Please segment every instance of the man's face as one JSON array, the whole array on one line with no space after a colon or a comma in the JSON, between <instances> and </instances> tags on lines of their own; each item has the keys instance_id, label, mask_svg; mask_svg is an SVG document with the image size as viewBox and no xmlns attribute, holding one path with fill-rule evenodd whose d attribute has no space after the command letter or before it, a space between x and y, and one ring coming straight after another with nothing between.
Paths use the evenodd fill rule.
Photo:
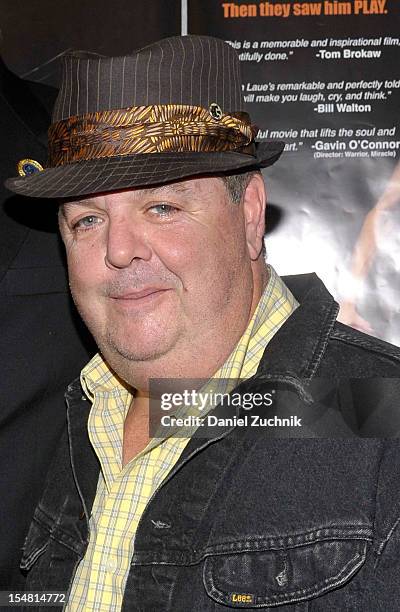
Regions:
<instances>
[{"instance_id":1,"label":"man's face","mask_svg":"<svg viewBox=\"0 0 400 612\"><path fill-rule=\"evenodd\" d=\"M222 180L216 178L198 178L159 187L121 191L63 204L60 217L60 225L67 252L71 291L75 302L104 356L113 368L126 379L127 362L157 361L166 356L178 363L180 355L188 357L190 349L194 360L200 353L199 348L225 334L229 337L237 324L242 328L247 324L252 298L251 262L246 241L246 226L242 206L231 203Z\"/></svg>"}]
</instances>

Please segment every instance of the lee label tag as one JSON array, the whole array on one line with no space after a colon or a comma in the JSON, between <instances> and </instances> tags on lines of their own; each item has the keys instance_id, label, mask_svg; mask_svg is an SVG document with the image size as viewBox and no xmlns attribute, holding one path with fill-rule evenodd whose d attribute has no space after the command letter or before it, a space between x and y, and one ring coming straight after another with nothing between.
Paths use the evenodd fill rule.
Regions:
<instances>
[{"instance_id":1,"label":"lee label tag","mask_svg":"<svg viewBox=\"0 0 400 612\"><path fill-rule=\"evenodd\" d=\"M255 597L251 594L236 593L232 593L231 595L231 599L232 603L253 603Z\"/></svg>"}]
</instances>

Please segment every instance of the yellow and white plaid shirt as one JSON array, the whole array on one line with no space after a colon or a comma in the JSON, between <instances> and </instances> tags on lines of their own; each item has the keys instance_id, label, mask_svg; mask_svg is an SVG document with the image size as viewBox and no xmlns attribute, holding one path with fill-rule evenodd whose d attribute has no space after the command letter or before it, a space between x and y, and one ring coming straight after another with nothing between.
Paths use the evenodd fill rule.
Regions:
<instances>
[{"instance_id":1,"label":"yellow and white plaid shirt","mask_svg":"<svg viewBox=\"0 0 400 612\"><path fill-rule=\"evenodd\" d=\"M188 437L153 438L143 450L122 469L122 451L124 420L132 400L132 394L114 376L98 353L81 372L82 388L93 403L88 422L89 437L100 463L101 467L97 490L89 523L90 537L88 548L76 571L66 607L68 611L116 612L121 609L125 585L133 552L135 535L139 521L150 498L176 463L183 450L189 441ZM249 378L256 372L266 345L298 305L295 299L270 265L269 280L258 305L247 328L229 357L213 378L236 380Z\"/></svg>"}]
</instances>

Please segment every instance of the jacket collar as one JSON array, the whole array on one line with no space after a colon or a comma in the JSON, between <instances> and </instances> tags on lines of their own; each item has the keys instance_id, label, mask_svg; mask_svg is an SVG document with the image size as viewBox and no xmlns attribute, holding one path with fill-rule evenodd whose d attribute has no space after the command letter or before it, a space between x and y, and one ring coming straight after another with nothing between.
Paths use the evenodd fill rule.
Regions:
<instances>
[{"instance_id":1,"label":"jacket collar","mask_svg":"<svg viewBox=\"0 0 400 612\"><path fill-rule=\"evenodd\" d=\"M338 314L339 307L316 273L288 276L281 278L298 301L300 305L291 315L271 340L266 349L255 376L261 378L287 377L299 382L313 377L321 361Z\"/></svg>"},{"instance_id":2,"label":"jacket collar","mask_svg":"<svg viewBox=\"0 0 400 612\"><path fill-rule=\"evenodd\" d=\"M67 406L67 412L68 434L71 459L74 475L86 518L88 520L95 495L100 467L97 457L91 445L88 435L87 424L91 405L83 393L80 382L80 378L76 378L69 386L65 395Z\"/></svg>"}]
</instances>

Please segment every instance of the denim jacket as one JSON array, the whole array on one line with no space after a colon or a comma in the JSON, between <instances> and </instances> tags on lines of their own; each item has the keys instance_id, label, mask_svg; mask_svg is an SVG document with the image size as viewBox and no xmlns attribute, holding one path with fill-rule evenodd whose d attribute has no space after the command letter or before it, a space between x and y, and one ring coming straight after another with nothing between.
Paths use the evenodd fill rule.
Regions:
<instances>
[{"instance_id":1,"label":"denim jacket","mask_svg":"<svg viewBox=\"0 0 400 612\"><path fill-rule=\"evenodd\" d=\"M217 612L221 610L274 608L283 612L356 612L394 612L400 610L400 445L397 437L400 432L400 349L336 323L337 305L315 274L284 278L300 305L270 342L255 376L241 384L239 391L254 392L275 386L290 392L297 412L305 418L301 429L264 429L255 435L249 428L221 427L211 439L193 438L166 479L151 498L141 518L135 540L135 549L124 593L122 612ZM52 467L26 539L21 566L27 577L27 589L39 591L69 591L76 566L85 553L89 537L88 522L98 479L99 465L88 438L86 425L90 406L76 380L67 390L68 427ZM310 381L316 384L311 393Z\"/></svg>"}]
</instances>

